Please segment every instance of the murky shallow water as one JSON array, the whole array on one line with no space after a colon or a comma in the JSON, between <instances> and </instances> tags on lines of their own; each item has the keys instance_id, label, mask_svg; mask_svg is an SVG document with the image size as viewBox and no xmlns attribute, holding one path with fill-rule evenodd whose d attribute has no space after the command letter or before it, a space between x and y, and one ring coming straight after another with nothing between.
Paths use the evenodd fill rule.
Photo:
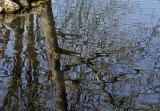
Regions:
<instances>
[{"instance_id":1,"label":"murky shallow water","mask_svg":"<svg viewBox=\"0 0 160 111\"><path fill-rule=\"evenodd\" d=\"M63 111L67 110L74 111L134 111L138 110L141 111L159 111L160 107L160 23L160 1L156 0L97 0L56 0L49 3L39 7L38 12L30 13L26 15L16 17L10 21L7 19L2 21L0 27L0 106L2 111L20 111L24 110L33 111L52 111L59 110Z\"/></svg>"}]
</instances>

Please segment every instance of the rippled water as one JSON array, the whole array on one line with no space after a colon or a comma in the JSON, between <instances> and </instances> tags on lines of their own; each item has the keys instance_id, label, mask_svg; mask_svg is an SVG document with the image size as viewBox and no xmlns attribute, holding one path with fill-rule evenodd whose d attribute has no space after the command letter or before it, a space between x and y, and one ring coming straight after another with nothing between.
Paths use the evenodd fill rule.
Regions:
<instances>
[{"instance_id":1,"label":"rippled water","mask_svg":"<svg viewBox=\"0 0 160 111\"><path fill-rule=\"evenodd\" d=\"M0 16L0 44L0 110L5 111L79 111L160 111L160 12L160 0L54 0L50 3L44 4L26 14L2 17Z\"/></svg>"}]
</instances>

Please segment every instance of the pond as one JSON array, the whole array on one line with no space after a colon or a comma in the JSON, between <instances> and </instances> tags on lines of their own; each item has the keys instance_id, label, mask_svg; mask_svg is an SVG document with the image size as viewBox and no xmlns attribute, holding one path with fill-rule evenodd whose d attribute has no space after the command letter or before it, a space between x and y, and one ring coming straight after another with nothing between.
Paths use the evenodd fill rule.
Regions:
<instances>
[{"instance_id":1,"label":"pond","mask_svg":"<svg viewBox=\"0 0 160 111\"><path fill-rule=\"evenodd\" d=\"M26 13L17 15L0 15L0 110L3 111L159 111L160 107L160 12L160 0L52 0Z\"/></svg>"}]
</instances>

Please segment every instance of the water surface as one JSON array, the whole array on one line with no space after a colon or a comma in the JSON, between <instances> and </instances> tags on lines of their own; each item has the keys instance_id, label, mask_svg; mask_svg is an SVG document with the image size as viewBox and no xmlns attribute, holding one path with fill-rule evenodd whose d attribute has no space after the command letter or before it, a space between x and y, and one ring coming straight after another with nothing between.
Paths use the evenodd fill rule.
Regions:
<instances>
[{"instance_id":1,"label":"water surface","mask_svg":"<svg viewBox=\"0 0 160 111\"><path fill-rule=\"evenodd\" d=\"M37 10L34 9L26 14L18 15L2 19L0 25L0 107L2 111L68 111L148 111L159 111L160 107L160 12L160 0L84 0L53 0L50 2L39 6Z\"/></svg>"}]
</instances>

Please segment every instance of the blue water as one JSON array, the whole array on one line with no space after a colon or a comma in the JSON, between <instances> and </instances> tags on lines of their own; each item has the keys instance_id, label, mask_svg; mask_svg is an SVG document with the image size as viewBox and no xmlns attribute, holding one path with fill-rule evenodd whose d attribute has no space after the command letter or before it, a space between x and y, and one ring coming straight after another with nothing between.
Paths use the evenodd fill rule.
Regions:
<instances>
[{"instance_id":1,"label":"blue water","mask_svg":"<svg viewBox=\"0 0 160 111\"><path fill-rule=\"evenodd\" d=\"M7 18L1 20L0 31L0 104L1 110L7 111L11 110L18 111L26 110L33 111L53 111L57 110L64 111L132 111L159 111L160 107L160 12L160 0L154 0L89 0L52 0L52 3L40 5L37 13L33 13L34 9L25 16L21 15Z\"/></svg>"}]
</instances>

